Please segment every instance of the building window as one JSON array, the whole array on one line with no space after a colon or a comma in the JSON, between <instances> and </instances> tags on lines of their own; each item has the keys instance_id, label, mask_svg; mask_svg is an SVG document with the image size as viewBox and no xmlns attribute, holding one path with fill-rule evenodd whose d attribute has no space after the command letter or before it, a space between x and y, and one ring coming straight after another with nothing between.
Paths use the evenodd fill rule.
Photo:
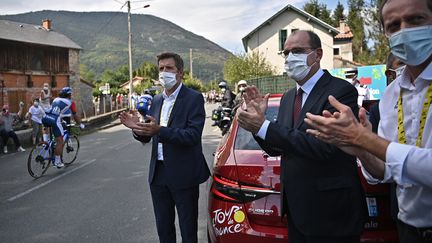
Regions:
<instances>
[{"instance_id":1,"label":"building window","mask_svg":"<svg viewBox=\"0 0 432 243\"><path fill-rule=\"evenodd\" d=\"M340 49L338 48L334 48L334 56L339 56L340 54Z\"/></svg>"},{"instance_id":2,"label":"building window","mask_svg":"<svg viewBox=\"0 0 432 243\"><path fill-rule=\"evenodd\" d=\"M291 34L299 30L300 29L291 29Z\"/></svg>"},{"instance_id":3,"label":"building window","mask_svg":"<svg viewBox=\"0 0 432 243\"><path fill-rule=\"evenodd\" d=\"M279 51L285 50L284 49L284 44L287 38L287 30L281 29L279 32Z\"/></svg>"}]
</instances>

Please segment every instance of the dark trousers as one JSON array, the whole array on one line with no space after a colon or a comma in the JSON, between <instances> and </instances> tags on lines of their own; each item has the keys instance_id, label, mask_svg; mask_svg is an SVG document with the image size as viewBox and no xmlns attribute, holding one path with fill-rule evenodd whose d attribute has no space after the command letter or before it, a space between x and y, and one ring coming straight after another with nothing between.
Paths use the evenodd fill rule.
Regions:
<instances>
[{"instance_id":1,"label":"dark trousers","mask_svg":"<svg viewBox=\"0 0 432 243\"><path fill-rule=\"evenodd\" d=\"M412 226L406 224L399 220L398 219L397 225L399 236L400 243L432 243L432 228L426 231L426 229L418 229Z\"/></svg>"},{"instance_id":2,"label":"dark trousers","mask_svg":"<svg viewBox=\"0 0 432 243\"><path fill-rule=\"evenodd\" d=\"M360 237L359 235L353 236L309 236L305 235L301 232L298 229L294 224L292 219L290 215L288 213L288 238L290 243L359 243L360 241Z\"/></svg>"},{"instance_id":3,"label":"dark trousers","mask_svg":"<svg viewBox=\"0 0 432 243\"><path fill-rule=\"evenodd\" d=\"M198 209L199 185L185 189L174 189L169 187L165 181L170 179L164 176L164 167L163 162L157 162L154 180L150 186L158 234L160 243L176 243L175 214L175 208L177 210L181 235L183 243L197 243L198 217Z\"/></svg>"},{"instance_id":4,"label":"dark trousers","mask_svg":"<svg viewBox=\"0 0 432 243\"><path fill-rule=\"evenodd\" d=\"M291 216L289 212L288 211L287 217L288 215L288 235L289 243L359 243L360 241L360 235L344 236L308 236L302 233L295 225ZM286 188L285 191L287 193Z\"/></svg>"},{"instance_id":5,"label":"dark trousers","mask_svg":"<svg viewBox=\"0 0 432 243\"><path fill-rule=\"evenodd\" d=\"M2 136L3 146L7 146L7 142L8 142L10 136L14 141L14 145L15 143L16 148L20 147L21 145L17 136L15 132L13 131L6 132L5 130L1 130L0 133L1 138Z\"/></svg>"}]
</instances>

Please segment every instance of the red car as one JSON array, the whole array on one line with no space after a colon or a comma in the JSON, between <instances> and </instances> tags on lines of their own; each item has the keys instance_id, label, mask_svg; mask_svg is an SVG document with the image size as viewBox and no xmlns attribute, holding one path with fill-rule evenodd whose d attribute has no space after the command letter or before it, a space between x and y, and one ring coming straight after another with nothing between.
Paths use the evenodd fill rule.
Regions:
<instances>
[{"instance_id":1,"label":"red car","mask_svg":"<svg viewBox=\"0 0 432 243\"><path fill-rule=\"evenodd\" d=\"M215 153L214 166L208 201L208 241L212 243L253 242L268 243L287 242L288 238L287 222L286 217L281 220L280 201L280 157L272 157L266 154L255 141L251 134L238 126L236 119L234 119L230 130L222 139ZM398 242L396 226L390 215L389 185L369 185L361 175L369 212L369 217L364 227L364 231L361 238L361 242ZM281 95L274 95L270 97L266 117L271 121L276 120L278 111Z\"/></svg>"}]
</instances>

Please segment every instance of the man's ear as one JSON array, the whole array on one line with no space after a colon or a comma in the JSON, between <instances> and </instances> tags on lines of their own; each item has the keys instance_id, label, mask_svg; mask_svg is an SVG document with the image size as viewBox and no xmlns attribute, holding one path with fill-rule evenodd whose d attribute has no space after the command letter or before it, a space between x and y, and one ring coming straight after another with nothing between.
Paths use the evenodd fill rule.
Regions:
<instances>
[{"instance_id":1,"label":"man's ear","mask_svg":"<svg viewBox=\"0 0 432 243\"><path fill-rule=\"evenodd\" d=\"M183 70L178 70L178 75L179 79L183 80L184 72Z\"/></svg>"},{"instance_id":2,"label":"man's ear","mask_svg":"<svg viewBox=\"0 0 432 243\"><path fill-rule=\"evenodd\" d=\"M320 61L322 58L323 54L323 50L321 48L317 48L315 52L316 53L316 57L315 61L317 62L321 62Z\"/></svg>"}]
</instances>

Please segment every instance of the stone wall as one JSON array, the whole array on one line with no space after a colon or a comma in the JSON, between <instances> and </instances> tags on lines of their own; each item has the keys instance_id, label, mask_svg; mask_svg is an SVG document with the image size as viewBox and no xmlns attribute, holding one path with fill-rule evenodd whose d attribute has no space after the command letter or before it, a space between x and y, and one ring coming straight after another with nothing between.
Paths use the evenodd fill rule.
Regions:
<instances>
[{"instance_id":1,"label":"stone wall","mask_svg":"<svg viewBox=\"0 0 432 243\"><path fill-rule=\"evenodd\" d=\"M93 87L90 86L83 82L80 82L80 91L81 99L79 103L77 103L77 106L79 106L81 113L80 113L82 118L84 118L95 115L95 110L93 102L93 97L92 95L93 91Z\"/></svg>"},{"instance_id":2,"label":"stone wall","mask_svg":"<svg viewBox=\"0 0 432 243\"><path fill-rule=\"evenodd\" d=\"M72 99L76 101L80 101L81 100L80 87L80 80L79 59L79 50L75 49L69 49L69 85L72 89L73 90ZM78 110L80 114L82 109L82 108L78 105Z\"/></svg>"}]
</instances>

